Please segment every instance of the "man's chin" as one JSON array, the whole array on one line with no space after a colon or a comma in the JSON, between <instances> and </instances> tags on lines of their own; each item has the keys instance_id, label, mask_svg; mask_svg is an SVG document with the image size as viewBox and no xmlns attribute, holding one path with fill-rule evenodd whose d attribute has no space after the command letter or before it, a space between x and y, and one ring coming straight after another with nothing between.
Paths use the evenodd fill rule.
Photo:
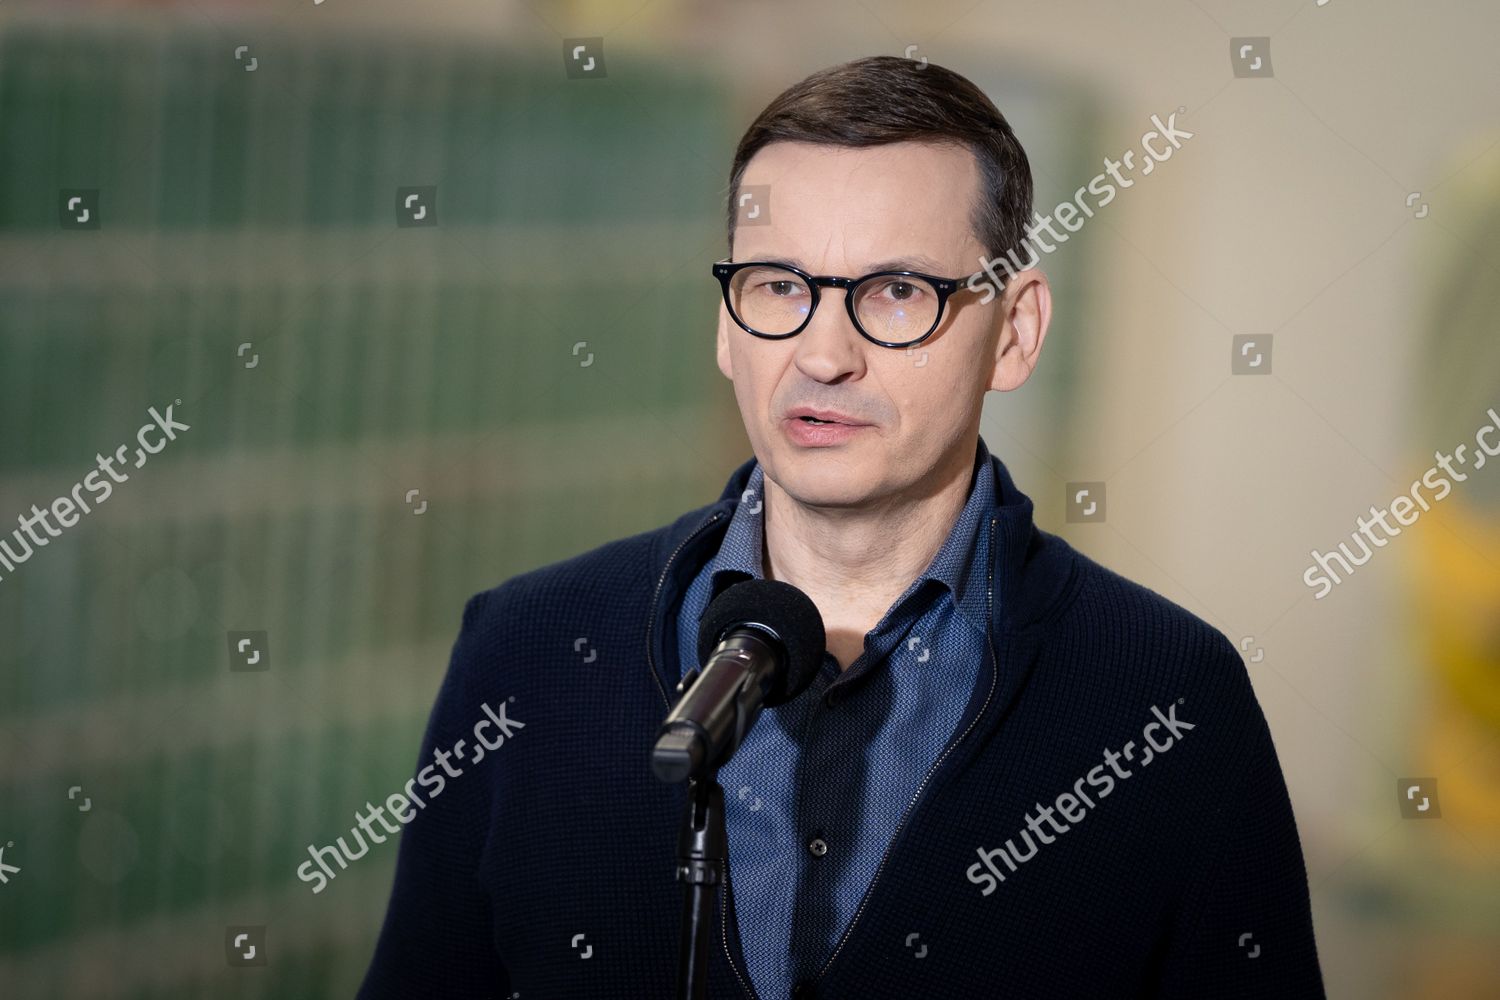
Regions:
<instances>
[{"instance_id":1,"label":"man's chin","mask_svg":"<svg viewBox=\"0 0 1500 1000\"><path fill-rule=\"evenodd\" d=\"M802 505L817 507L856 507L869 502L876 477L864 462L855 467L849 460L847 453L836 449L788 449L778 456L774 475L769 467L764 472L787 496Z\"/></svg>"}]
</instances>

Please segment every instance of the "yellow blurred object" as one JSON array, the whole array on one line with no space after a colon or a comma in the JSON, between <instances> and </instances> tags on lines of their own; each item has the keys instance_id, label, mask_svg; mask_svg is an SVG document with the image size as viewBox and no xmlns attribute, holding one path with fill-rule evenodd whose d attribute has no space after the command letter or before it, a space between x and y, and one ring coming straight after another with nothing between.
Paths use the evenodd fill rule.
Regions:
<instances>
[{"instance_id":1,"label":"yellow blurred object","mask_svg":"<svg viewBox=\"0 0 1500 1000\"><path fill-rule=\"evenodd\" d=\"M1500 517L1466 504L1457 489L1443 504L1442 513L1447 525L1425 525L1414 540L1418 603L1427 655L1460 706L1475 715L1491 732L1500 732Z\"/></svg>"},{"instance_id":2,"label":"yellow blurred object","mask_svg":"<svg viewBox=\"0 0 1500 1000\"><path fill-rule=\"evenodd\" d=\"M1438 776L1442 816L1467 836L1460 854L1500 858L1500 709L1500 522L1492 513L1467 504L1457 490L1443 505L1444 524L1427 525L1414 538L1416 596L1425 658L1442 680L1427 727L1425 760L1432 773Z\"/></svg>"}]
</instances>

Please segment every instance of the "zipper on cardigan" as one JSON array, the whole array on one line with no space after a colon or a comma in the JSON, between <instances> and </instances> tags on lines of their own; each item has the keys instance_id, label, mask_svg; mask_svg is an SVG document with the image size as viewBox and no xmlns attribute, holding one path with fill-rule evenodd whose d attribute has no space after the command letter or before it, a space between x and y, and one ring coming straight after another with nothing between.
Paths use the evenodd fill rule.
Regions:
<instances>
[{"instance_id":1,"label":"zipper on cardigan","mask_svg":"<svg viewBox=\"0 0 1500 1000\"><path fill-rule=\"evenodd\" d=\"M727 938L728 917L727 912L727 900L730 890L731 874L726 860L724 885L720 897L721 941L725 958L749 1000L761 1000L752 984L747 981L748 969L743 976L732 955Z\"/></svg>"},{"instance_id":2,"label":"zipper on cardigan","mask_svg":"<svg viewBox=\"0 0 1500 1000\"><path fill-rule=\"evenodd\" d=\"M646 652L649 672L659 691L667 708L671 709L671 701L663 688L654 663L654 629L657 606L662 588L673 563L686 545L725 514L720 510L714 512L711 517L696 528L678 544L669 557L655 586L648 616L646 643Z\"/></svg>"},{"instance_id":3,"label":"zipper on cardigan","mask_svg":"<svg viewBox=\"0 0 1500 1000\"><path fill-rule=\"evenodd\" d=\"M961 734L950 742L925 776L902 815L896 830L882 857L875 874L860 903L833 952L813 979L814 984L821 979L846 944L887 864L889 857L906 825L908 818L932 777L954 748L967 737L987 709L998 683L999 666L992 640L993 610L993 579L996 518L991 517L988 544L987 594L987 614L986 641L993 667L990 689L980 710Z\"/></svg>"}]
</instances>

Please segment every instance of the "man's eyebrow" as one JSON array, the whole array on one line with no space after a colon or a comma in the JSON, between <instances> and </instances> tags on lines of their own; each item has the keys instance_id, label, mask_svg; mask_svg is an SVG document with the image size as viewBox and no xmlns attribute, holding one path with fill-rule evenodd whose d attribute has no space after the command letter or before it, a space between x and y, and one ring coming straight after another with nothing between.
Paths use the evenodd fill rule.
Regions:
<instances>
[{"instance_id":1,"label":"man's eyebrow","mask_svg":"<svg viewBox=\"0 0 1500 1000\"><path fill-rule=\"evenodd\" d=\"M859 273L866 274L887 271L915 271L946 277L947 266L930 257L919 254L915 254L874 262ZM760 256L755 259L769 263L790 266L809 273L813 272L797 257Z\"/></svg>"},{"instance_id":2,"label":"man's eyebrow","mask_svg":"<svg viewBox=\"0 0 1500 1000\"><path fill-rule=\"evenodd\" d=\"M783 265L793 267L799 270L807 271L808 270L799 258L791 257L782 257L771 255L748 256L746 260L753 260L771 264Z\"/></svg>"},{"instance_id":3,"label":"man's eyebrow","mask_svg":"<svg viewBox=\"0 0 1500 1000\"><path fill-rule=\"evenodd\" d=\"M867 273L905 270L922 272L942 276L946 274L947 266L925 255L917 254L876 262L870 265Z\"/></svg>"}]
</instances>

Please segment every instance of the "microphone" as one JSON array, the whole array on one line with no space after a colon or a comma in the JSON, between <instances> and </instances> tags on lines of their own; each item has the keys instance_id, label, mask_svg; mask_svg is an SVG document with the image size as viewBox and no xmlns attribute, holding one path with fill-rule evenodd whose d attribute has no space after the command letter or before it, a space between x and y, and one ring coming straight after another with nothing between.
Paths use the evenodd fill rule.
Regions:
<instances>
[{"instance_id":1,"label":"microphone","mask_svg":"<svg viewBox=\"0 0 1500 1000\"><path fill-rule=\"evenodd\" d=\"M781 581L750 579L730 586L708 605L699 628L698 658L705 666L691 671L677 687L683 694L660 727L652 754L652 768L663 782L679 782L720 767L736 751L764 706L780 706L808 688L821 662L825 646L825 627L816 605L800 589Z\"/></svg>"}]
</instances>

